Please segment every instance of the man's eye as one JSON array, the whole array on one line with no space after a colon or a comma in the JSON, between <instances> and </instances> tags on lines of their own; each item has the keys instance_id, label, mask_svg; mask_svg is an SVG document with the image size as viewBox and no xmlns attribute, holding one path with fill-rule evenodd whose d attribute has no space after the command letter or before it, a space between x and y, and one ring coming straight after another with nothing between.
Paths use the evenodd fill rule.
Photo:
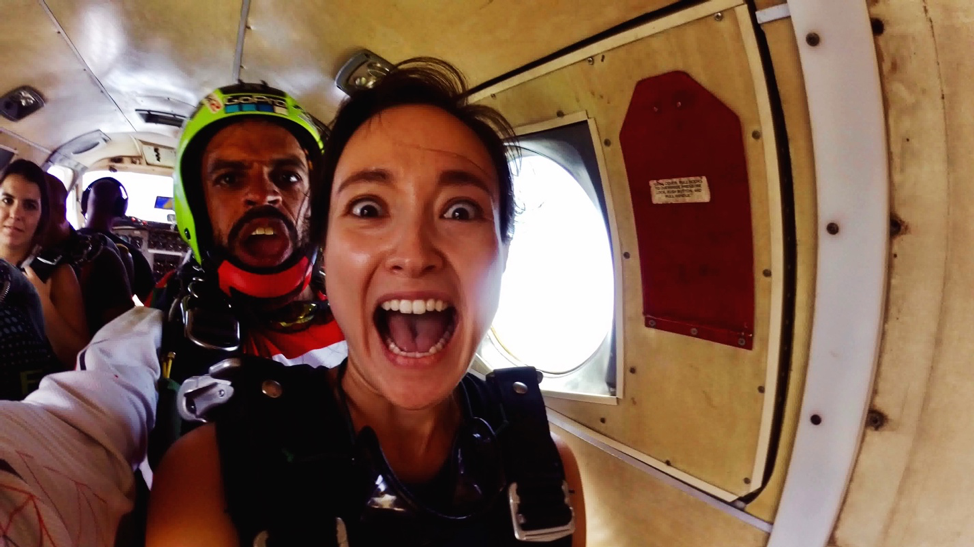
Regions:
<instances>
[{"instance_id":1,"label":"man's eye","mask_svg":"<svg viewBox=\"0 0 974 547\"><path fill-rule=\"evenodd\" d=\"M236 184L238 180L237 174L233 173L224 173L217 176L214 181L216 184L228 186L232 186Z\"/></svg>"},{"instance_id":2,"label":"man's eye","mask_svg":"<svg viewBox=\"0 0 974 547\"><path fill-rule=\"evenodd\" d=\"M443 218L463 221L472 220L481 216L481 211L479 206L469 201L462 201L453 204L445 211Z\"/></svg>"},{"instance_id":3,"label":"man's eye","mask_svg":"<svg viewBox=\"0 0 974 547\"><path fill-rule=\"evenodd\" d=\"M364 218L375 218L380 216L383 212L380 204L374 200L368 199L366 200L360 200L353 203L350 208L350 213L354 216Z\"/></svg>"},{"instance_id":4,"label":"man's eye","mask_svg":"<svg viewBox=\"0 0 974 547\"><path fill-rule=\"evenodd\" d=\"M276 179L279 186L286 187L295 185L300 183L304 180L301 174L294 172L282 172L277 175Z\"/></svg>"}]
</instances>

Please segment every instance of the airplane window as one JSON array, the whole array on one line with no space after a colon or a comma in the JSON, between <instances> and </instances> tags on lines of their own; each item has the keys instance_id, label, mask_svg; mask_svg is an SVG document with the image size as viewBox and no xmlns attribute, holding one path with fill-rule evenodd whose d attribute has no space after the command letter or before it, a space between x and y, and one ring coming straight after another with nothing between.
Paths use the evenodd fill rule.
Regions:
<instances>
[{"instance_id":1,"label":"airplane window","mask_svg":"<svg viewBox=\"0 0 974 547\"><path fill-rule=\"evenodd\" d=\"M129 196L127 215L138 218L145 221L167 223L174 211L165 205L167 199L158 198L171 198L173 194L173 182L171 176L166 176L129 172L111 172L102 170L86 172L83 178L83 189L88 187L93 182L104 177L112 177L121 182Z\"/></svg>"},{"instance_id":2,"label":"airplane window","mask_svg":"<svg viewBox=\"0 0 974 547\"><path fill-rule=\"evenodd\" d=\"M600 207L566 169L547 157L529 153L522 158L520 165L512 164L516 200L519 210L502 286L499 308L488 337L503 360L491 357L485 351L482 356L492 368L521 365L529 365L551 374L566 373L586 363L604 344L611 333L614 305L614 277L610 241Z\"/></svg>"}]
</instances>

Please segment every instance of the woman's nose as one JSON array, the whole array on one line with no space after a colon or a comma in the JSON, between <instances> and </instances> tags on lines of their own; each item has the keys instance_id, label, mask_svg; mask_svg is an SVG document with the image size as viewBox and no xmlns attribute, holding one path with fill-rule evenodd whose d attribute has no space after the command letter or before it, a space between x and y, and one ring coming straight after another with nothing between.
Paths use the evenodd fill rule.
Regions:
<instances>
[{"instance_id":1,"label":"woman's nose","mask_svg":"<svg viewBox=\"0 0 974 547\"><path fill-rule=\"evenodd\" d=\"M387 266L389 270L411 277L418 277L442 268L444 262L443 257L436 245L435 241L427 228L414 226L400 230L394 248L387 258Z\"/></svg>"}]
</instances>

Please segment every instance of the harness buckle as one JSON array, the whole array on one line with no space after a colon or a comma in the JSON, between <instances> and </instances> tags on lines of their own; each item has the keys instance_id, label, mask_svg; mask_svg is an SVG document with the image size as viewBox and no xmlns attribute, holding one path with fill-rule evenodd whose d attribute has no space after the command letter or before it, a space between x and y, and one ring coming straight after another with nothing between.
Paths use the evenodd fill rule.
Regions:
<instances>
[{"instance_id":1,"label":"harness buckle","mask_svg":"<svg viewBox=\"0 0 974 547\"><path fill-rule=\"evenodd\" d=\"M239 358L228 358L212 366L208 375L190 377L183 382L177 393L176 404L179 415L183 420L190 421L207 422L205 416L209 410L228 401L234 392L231 381L222 377L227 375L227 373L241 366Z\"/></svg>"},{"instance_id":2,"label":"harness buckle","mask_svg":"<svg viewBox=\"0 0 974 547\"><path fill-rule=\"evenodd\" d=\"M238 351L241 344L241 330L239 321L228 311L214 310L204 306L193 306L195 296L187 295L179 303L183 321L185 337L194 344L205 349L228 352Z\"/></svg>"},{"instance_id":3,"label":"harness buckle","mask_svg":"<svg viewBox=\"0 0 974 547\"><path fill-rule=\"evenodd\" d=\"M525 529L524 525L529 523L528 518L520 511L521 499L517 494L518 483L513 481L508 489L508 495L514 534L517 540L527 542L550 542L573 534L575 530L575 519L574 510L571 505L567 481L563 481L561 486L564 496L564 502L568 509L571 516L567 524L544 528L535 528Z\"/></svg>"}]
</instances>

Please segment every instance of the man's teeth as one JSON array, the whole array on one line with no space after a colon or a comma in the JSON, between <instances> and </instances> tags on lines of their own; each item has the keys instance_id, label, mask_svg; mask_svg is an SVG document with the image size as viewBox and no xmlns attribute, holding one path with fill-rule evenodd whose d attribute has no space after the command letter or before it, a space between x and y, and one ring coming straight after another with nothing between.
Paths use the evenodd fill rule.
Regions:
<instances>
[{"instance_id":1,"label":"man's teeth","mask_svg":"<svg viewBox=\"0 0 974 547\"><path fill-rule=\"evenodd\" d=\"M253 236L265 235L270 236L275 235L276 233L273 227L268 226L266 227L258 227L250 234Z\"/></svg>"},{"instance_id":2,"label":"man's teeth","mask_svg":"<svg viewBox=\"0 0 974 547\"><path fill-rule=\"evenodd\" d=\"M434 311L441 312L451 306L442 300L431 299L426 300L390 300L382 303L381 308L387 311L395 311L405 314L422 314Z\"/></svg>"},{"instance_id":3,"label":"man's teeth","mask_svg":"<svg viewBox=\"0 0 974 547\"><path fill-rule=\"evenodd\" d=\"M446 346L453 334L452 328L446 331L438 342L431 347L428 351L423 353L417 352L407 352L398 347L391 338L386 338L386 343L389 350L396 355L412 358L426 357L440 352Z\"/></svg>"}]
</instances>

